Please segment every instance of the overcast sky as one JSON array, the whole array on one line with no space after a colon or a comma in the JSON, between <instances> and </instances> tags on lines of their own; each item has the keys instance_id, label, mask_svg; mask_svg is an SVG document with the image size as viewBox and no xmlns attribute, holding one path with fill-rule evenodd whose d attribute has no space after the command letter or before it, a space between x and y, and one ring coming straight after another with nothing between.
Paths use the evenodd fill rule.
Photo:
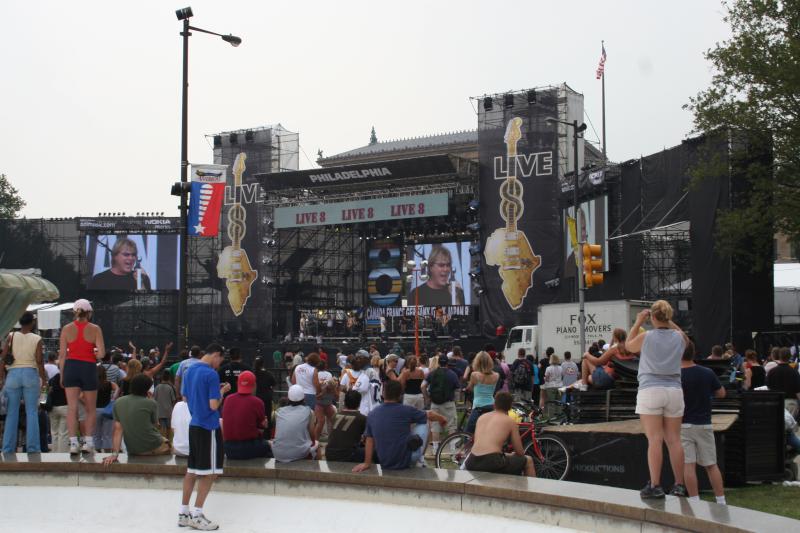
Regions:
<instances>
[{"instance_id":1,"label":"overcast sky","mask_svg":"<svg viewBox=\"0 0 800 533\"><path fill-rule=\"evenodd\" d=\"M504 1L500 0L312 1L199 0L172 3L162 0L116 1L4 0L0 5L0 167L28 203L22 214L29 217L95 216L102 211L160 211L177 215L177 198L169 196L170 184L179 178L181 41L174 9L192 5L194 26L242 37L244 43L236 49L216 37L195 33L190 41L189 160L193 163L212 162L213 152L206 134L278 123L300 134L300 168L313 167L318 148L331 155L367 144L373 124L381 141L476 128L477 116L469 97L565 82L585 97L589 139L597 140L601 129L601 86L595 75L603 38L608 52L606 89L608 150L611 160L622 161L675 145L691 132L691 115L680 107L710 82L711 72L702 52L729 36L718 0L634 1Z\"/></svg>"}]
</instances>

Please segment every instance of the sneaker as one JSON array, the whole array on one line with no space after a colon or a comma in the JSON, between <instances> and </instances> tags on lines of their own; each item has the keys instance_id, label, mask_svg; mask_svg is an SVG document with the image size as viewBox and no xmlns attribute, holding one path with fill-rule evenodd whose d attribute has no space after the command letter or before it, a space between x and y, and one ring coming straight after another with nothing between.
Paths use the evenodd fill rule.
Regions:
<instances>
[{"instance_id":1,"label":"sneaker","mask_svg":"<svg viewBox=\"0 0 800 533\"><path fill-rule=\"evenodd\" d=\"M640 497L643 499L661 499L665 498L665 494L661 486L652 486L650 482L640 491Z\"/></svg>"},{"instance_id":2,"label":"sneaker","mask_svg":"<svg viewBox=\"0 0 800 533\"><path fill-rule=\"evenodd\" d=\"M72 455L79 455L80 453L80 449L78 445L76 444L70 444L69 450L69 454Z\"/></svg>"},{"instance_id":3,"label":"sneaker","mask_svg":"<svg viewBox=\"0 0 800 533\"><path fill-rule=\"evenodd\" d=\"M688 497L688 491L685 485L681 484L675 484L669 492L670 495L681 497Z\"/></svg>"},{"instance_id":4,"label":"sneaker","mask_svg":"<svg viewBox=\"0 0 800 533\"><path fill-rule=\"evenodd\" d=\"M80 452L81 453L91 454L95 452L95 451L94 447L87 444L88 443L83 443L81 447Z\"/></svg>"},{"instance_id":5,"label":"sneaker","mask_svg":"<svg viewBox=\"0 0 800 533\"><path fill-rule=\"evenodd\" d=\"M191 515L189 514L179 513L178 522L178 526L181 527L186 527L191 526Z\"/></svg>"},{"instance_id":6,"label":"sneaker","mask_svg":"<svg viewBox=\"0 0 800 533\"><path fill-rule=\"evenodd\" d=\"M189 524L193 529L202 530L215 530L219 529L219 525L207 519L204 515L200 514L200 515L192 517Z\"/></svg>"}]
</instances>

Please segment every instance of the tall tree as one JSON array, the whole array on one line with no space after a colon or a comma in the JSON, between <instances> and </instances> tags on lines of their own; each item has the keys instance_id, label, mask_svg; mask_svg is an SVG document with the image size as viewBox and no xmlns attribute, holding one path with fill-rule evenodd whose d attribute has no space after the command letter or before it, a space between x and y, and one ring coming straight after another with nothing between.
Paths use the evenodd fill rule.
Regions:
<instances>
[{"instance_id":1,"label":"tall tree","mask_svg":"<svg viewBox=\"0 0 800 533\"><path fill-rule=\"evenodd\" d=\"M16 188L13 187L5 174L0 174L0 219L6 219L15 218L18 213L26 204L24 200L20 196Z\"/></svg>"},{"instance_id":2,"label":"tall tree","mask_svg":"<svg viewBox=\"0 0 800 533\"><path fill-rule=\"evenodd\" d=\"M759 268L772 259L772 228L785 234L793 241L800 241L800 0L733 0L723 3L725 13L724 19L730 26L732 38L717 44L704 55L713 67L711 86L697 94L686 107L693 112L695 128L700 132L724 132L730 135L733 161L742 165L740 177L746 184L745 191L733 198L734 209L719 212L717 239L719 251L747 261ZM698 177L720 172L709 164L698 168ZM771 146L772 157L759 157L758 147Z\"/></svg>"}]
</instances>

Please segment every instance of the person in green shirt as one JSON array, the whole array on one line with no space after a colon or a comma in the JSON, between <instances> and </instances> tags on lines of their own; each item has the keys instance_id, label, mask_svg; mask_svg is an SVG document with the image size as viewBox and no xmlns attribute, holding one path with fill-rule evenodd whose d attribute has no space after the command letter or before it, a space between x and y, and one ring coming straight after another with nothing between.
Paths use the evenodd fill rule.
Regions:
<instances>
[{"instance_id":1,"label":"person in green shirt","mask_svg":"<svg viewBox=\"0 0 800 533\"><path fill-rule=\"evenodd\" d=\"M276 349L273 353L274 367L279 369L282 365L283 361L283 353L279 350Z\"/></svg>"},{"instance_id":2,"label":"person in green shirt","mask_svg":"<svg viewBox=\"0 0 800 533\"><path fill-rule=\"evenodd\" d=\"M112 409L114 424L114 429L112 445L112 454L104 459L103 463L107 465L117 461L123 438L124 437L128 455L167 455L172 453L170 443L158 432L157 403L151 399L147 398L147 394L153 384L152 379L143 373L133 377L130 383L130 393L116 401Z\"/></svg>"}]
</instances>

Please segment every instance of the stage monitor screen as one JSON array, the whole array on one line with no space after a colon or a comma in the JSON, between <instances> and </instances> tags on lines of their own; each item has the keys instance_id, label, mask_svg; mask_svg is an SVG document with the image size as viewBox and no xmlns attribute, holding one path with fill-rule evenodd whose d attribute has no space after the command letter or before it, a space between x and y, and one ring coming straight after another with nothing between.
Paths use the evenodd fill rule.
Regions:
<instances>
[{"instance_id":1,"label":"stage monitor screen","mask_svg":"<svg viewBox=\"0 0 800 533\"><path fill-rule=\"evenodd\" d=\"M86 235L86 257L88 268L87 289L99 291L162 291L179 289L180 254L180 236L176 234L131 234L127 235Z\"/></svg>"},{"instance_id":2,"label":"stage monitor screen","mask_svg":"<svg viewBox=\"0 0 800 533\"><path fill-rule=\"evenodd\" d=\"M418 304L422 306L439 306L472 305L472 298L469 272L471 265L469 250L470 242L451 242L447 243L410 245L406 247L406 261L414 261L419 272L409 271L410 281L406 283L406 306L416 306L417 290L419 293L419 299ZM427 268L422 268L421 263L427 259L428 263ZM423 282L419 279L421 275L427 275L427 280Z\"/></svg>"}]
</instances>

